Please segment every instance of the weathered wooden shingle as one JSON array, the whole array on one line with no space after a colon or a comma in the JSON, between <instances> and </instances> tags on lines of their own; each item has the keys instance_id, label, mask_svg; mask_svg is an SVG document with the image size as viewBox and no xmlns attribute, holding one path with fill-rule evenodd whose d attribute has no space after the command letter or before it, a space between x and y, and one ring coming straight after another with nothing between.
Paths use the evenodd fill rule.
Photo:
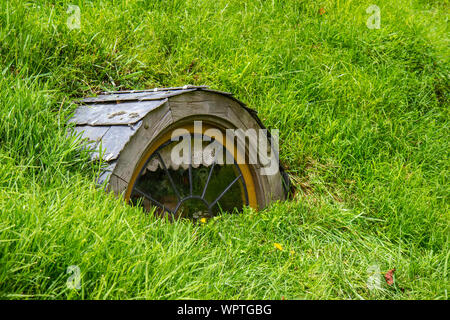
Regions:
<instances>
[{"instance_id":1,"label":"weathered wooden shingle","mask_svg":"<svg viewBox=\"0 0 450 320\"><path fill-rule=\"evenodd\" d=\"M102 155L103 160L110 161L117 159L120 153L137 129L142 125L142 121L132 125L96 126L85 125L81 126L77 126L73 128L73 134L80 135L80 139L87 142L86 146L92 151L91 156L92 159L98 159Z\"/></svg>"},{"instance_id":2,"label":"weathered wooden shingle","mask_svg":"<svg viewBox=\"0 0 450 320\"><path fill-rule=\"evenodd\" d=\"M102 139L101 149L104 153L102 158L106 161L114 160L118 158L120 153L125 146L136 131L141 125L143 121L139 121L139 122L131 126L111 126L109 130L105 134Z\"/></svg>"},{"instance_id":3,"label":"weathered wooden shingle","mask_svg":"<svg viewBox=\"0 0 450 320\"><path fill-rule=\"evenodd\" d=\"M92 159L98 158L98 146L102 139L105 134L110 128L109 126L100 126L96 127L94 126L85 125L81 126L77 126L73 127L69 133L75 136L78 136L81 140L85 142L84 147L85 147L92 151L91 156Z\"/></svg>"},{"instance_id":4,"label":"weathered wooden shingle","mask_svg":"<svg viewBox=\"0 0 450 320\"><path fill-rule=\"evenodd\" d=\"M83 99L78 103L87 104L98 104L115 102L138 101L144 101L159 100L174 96L193 91L198 90L192 88L190 89L169 90L151 91L147 91L124 93L119 93L103 94L96 97L92 97Z\"/></svg>"},{"instance_id":5,"label":"weathered wooden shingle","mask_svg":"<svg viewBox=\"0 0 450 320\"><path fill-rule=\"evenodd\" d=\"M168 99L157 100L138 102L127 102L112 104L106 104L84 105L79 107L76 111L74 115L69 121L69 123L75 123L77 126L82 125L98 126L125 125L137 123L151 111L165 103Z\"/></svg>"}]
</instances>

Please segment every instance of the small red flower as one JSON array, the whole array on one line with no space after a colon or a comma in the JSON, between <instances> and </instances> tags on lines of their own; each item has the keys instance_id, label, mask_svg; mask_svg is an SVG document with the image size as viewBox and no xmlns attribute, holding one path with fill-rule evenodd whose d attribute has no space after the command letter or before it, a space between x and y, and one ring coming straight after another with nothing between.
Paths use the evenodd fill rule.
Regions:
<instances>
[{"instance_id":1,"label":"small red flower","mask_svg":"<svg viewBox=\"0 0 450 320\"><path fill-rule=\"evenodd\" d=\"M393 276L396 269L395 268L390 270L385 274L385 277L384 275L386 281L388 285L392 285L394 282Z\"/></svg>"}]
</instances>

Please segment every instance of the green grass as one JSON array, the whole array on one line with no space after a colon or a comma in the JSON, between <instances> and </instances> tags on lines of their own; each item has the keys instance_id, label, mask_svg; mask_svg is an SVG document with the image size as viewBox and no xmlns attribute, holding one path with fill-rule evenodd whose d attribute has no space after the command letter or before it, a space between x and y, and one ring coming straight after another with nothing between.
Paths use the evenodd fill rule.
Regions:
<instances>
[{"instance_id":1,"label":"green grass","mask_svg":"<svg viewBox=\"0 0 450 320\"><path fill-rule=\"evenodd\" d=\"M448 1L376 1L381 10L381 29L368 29L366 8L374 1L151 1L0 1L0 298L49 299L173 299L178 298L249 299L449 299L449 84ZM137 89L189 84L206 84L218 90L230 91L257 111L267 127L280 129L281 159L290 172L297 190L293 199L258 212L247 209L241 215L225 214L201 225L184 221L170 222L154 218L95 187L99 164L88 162L88 154L80 153L74 140L66 138L66 120L74 110L73 99L106 90ZM81 10L81 30L69 30L66 24L68 4L78 4ZM82 275L81 290L67 288L67 267L78 265ZM380 271L381 287L370 291L367 284L371 267ZM382 274L395 267L395 284L387 286ZM277 250L273 243L281 243L283 250ZM317 14L322 6L327 13Z\"/></svg>"}]
</instances>

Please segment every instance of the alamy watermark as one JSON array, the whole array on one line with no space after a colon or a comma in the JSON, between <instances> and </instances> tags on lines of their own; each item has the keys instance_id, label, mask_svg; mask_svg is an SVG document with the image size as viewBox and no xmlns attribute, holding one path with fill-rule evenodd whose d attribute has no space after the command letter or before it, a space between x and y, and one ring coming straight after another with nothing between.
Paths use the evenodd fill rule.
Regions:
<instances>
[{"instance_id":1,"label":"alamy watermark","mask_svg":"<svg viewBox=\"0 0 450 320\"><path fill-rule=\"evenodd\" d=\"M370 29L380 29L381 25L381 12L380 8L376 5L372 4L366 9L366 13L372 15L367 19L366 24L366 26Z\"/></svg>"},{"instance_id":2,"label":"alamy watermark","mask_svg":"<svg viewBox=\"0 0 450 320\"><path fill-rule=\"evenodd\" d=\"M209 128L204 131L202 121L194 121L194 136L199 138L192 139L190 132L187 129L181 128L176 129L172 132L171 141L179 141L173 148L170 155L172 162L177 165L188 165L192 164L197 165L201 164L210 165L214 162L219 165L236 163L239 164L245 164L258 165L261 175L273 175L279 172L279 129L274 129L269 131L266 129L249 129L245 130L239 129L226 129L225 133L217 128ZM209 142L208 146L204 146L204 142ZM192 154L201 156L192 157Z\"/></svg>"},{"instance_id":3,"label":"alamy watermark","mask_svg":"<svg viewBox=\"0 0 450 320\"><path fill-rule=\"evenodd\" d=\"M78 5L69 5L66 13L70 14L69 15L66 22L67 27L71 30L78 29L82 28L81 27L81 11Z\"/></svg>"},{"instance_id":4,"label":"alamy watermark","mask_svg":"<svg viewBox=\"0 0 450 320\"><path fill-rule=\"evenodd\" d=\"M81 289L81 273L80 268L76 265L72 265L67 268L66 273L70 275L67 280L66 282L67 288L71 289L75 289L77 290Z\"/></svg>"},{"instance_id":5,"label":"alamy watermark","mask_svg":"<svg viewBox=\"0 0 450 320\"><path fill-rule=\"evenodd\" d=\"M382 279L380 267L377 265L372 265L368 267L367 272L368 277L367 280L367 286L369 290L380 290L381 288Z\"/></svg>"}]
</instances>

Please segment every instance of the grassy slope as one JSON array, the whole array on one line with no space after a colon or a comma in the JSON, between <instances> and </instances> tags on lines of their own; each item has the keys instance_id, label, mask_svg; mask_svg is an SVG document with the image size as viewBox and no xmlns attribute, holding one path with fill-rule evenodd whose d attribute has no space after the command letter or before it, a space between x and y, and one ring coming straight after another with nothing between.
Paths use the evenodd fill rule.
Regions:
<instances>
[{"instance_id":1,"label":"grassy slope","mask_svg":"<svg viewBox=\"0 0 450 320\"><path fill-rule=\"evenodd\" d=\"M373 1L250 1L127 1L78 3L81 9L81 30L70 31L66 25L67 5L78 1L44 1L39 5L18 0L0 2L0 220L0 296L12 298L282 298L407 298L448 299L449 218L448 105L449 94L448 1L375 1L381 9L381 30L371 30L366 27L366 9ZM99 165L88 163L86 154L79 154L74 143L65 138L65 120L74 109L69 100L107 89L135 89L188 84L206 84L221 90L228 90L260 112L260 116L268 127L281 129L281 160L289 168L298 190L293 200L275 204L260 213L247 210L243 215L223 215L201 226L182 221L174 223L154 219L95 188L93 177ZM372 265L384 272L396 267L395 284L370 291L367 286L368 270ZM78 291L66 288L66 268L78 264L82 273L82 289ZM284 251L275 250L273 243L281 243ZM317 14L320 7L327 9L324 15Z\"/></svg>"}]
</instances>

